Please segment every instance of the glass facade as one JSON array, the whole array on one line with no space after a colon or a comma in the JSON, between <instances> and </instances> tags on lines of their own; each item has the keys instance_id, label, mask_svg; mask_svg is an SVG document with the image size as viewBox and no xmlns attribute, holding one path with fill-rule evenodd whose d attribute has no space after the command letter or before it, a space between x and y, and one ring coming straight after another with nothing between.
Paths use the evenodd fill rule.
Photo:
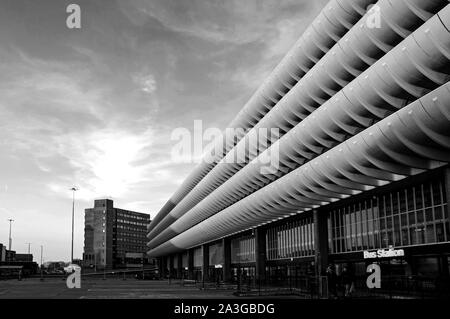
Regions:
<instances>
[{"instance_id":1,"label":"glass facade","mask_svg":"<svg viewBox=\"0 0 450 319\"><path fill-rule=\"evenodd\" d=\"M193 266L196 267L202 267L203 263L203 251L202 247L198 247L200 248L195 248L193 251Z\"/></svg>"},{"instance_id":2,"label":"glass facade","mask_svg":"<svg viewBox=\"0 0 450 319\"><path fill-rule=\"evenodd\" d=\"M266 235L266 250L267 260L275 260L308 256L312 256L314 253L314 224L311 217L300 220L292 221L285 224L268 229Z\"/></svg>"},{"instance_id":3,"label":"glass facade","mask_svg":"<svg viewBox=\"0 0 450 319\"><path fill-rule=\"evenodd\" d=\"M254 236L246 236L231 240L231 263L236 263L234 264L240 263L255 262L255 240Z\"/></svg>"},{"instance_id":4,"label":"glass facade","mask_svg":"<svg viewBox=\"0 0 450 319\"><path fill-rule=\"evenodd\" d=\"M187 266L188 268L188 255L187 251L183 253L182 256L182 267L184 270Z\"/></svg>"},{"instance_id":5,"label":"glass facade","mask_svg":"<svg viewBox=\"0 0 450 319\"><path fill-rule=\"evenodd\" d=\"M209 265L212 266L222 264L224 263L224 256L223 244L221 243L217 243L209 246Z\"/></svg>"},{"instance_id":6,"label":"glass facade","mask_svg":"<svg viewBox=\"0 0 450 319\"><path fill-rule=\"evenodd\" d=\"M450 223L446 185L446 179L450 172L446 170L406 180L320 208L318 218L319 225L318 230L321 236L319 246L328 242L327 264L333 264L338 280L333 291L344 294L343 275L344 267L348 270L349 277L353 278L354 294L360 296L374 296L373 291L377 294L394 294L416 296L448 296L450 292ZM182 256L183 269L174 275L196 280L207 280L218 284L222 281L230 281L245 287L254 287L257 283L270 286L295 288L310 293L318 288L317 276L326 262L317 265L318 259L315 255L315 224L312 212L307 212L261 227L254 232L248 231L236 236L208 244L209 263L207 268L203 268L203 246L192 249L194 267L188 271L183 268L188 266L188 255L186 251ZM380 266L382 287L376 291L367 289L367 266L375 262ZM404 254L400 257L367 258L363 251L387 248L402 248ZM265 238L265 259L256 265L256 240L262 243ZM321 254L327 254L326 247L322 247ZM230 264L223 259L231 257ZM178 265L174 257L174 269ZM230 250L225 252L226 246Z\"/></svg>"},{"instance_id":7,"label":"glass facade","mask_svg":"<svg viewBox=\"0 0 450 319\"><path fill-rule=\"evenodd\" d=\"M419 184L403 189L372 197L331 211L329 216L328 225L330 249L332 253L338 253L371 249L387 248L391 246L408 246L446 242L450 240L450 228L446 197L443 179Z\"/></svg>"},{"instance_id":8,"label":"glass facade","mask_svg":"<svg viewBox=\"0 0 450 319\"><path fill-rule=\"evenodd\" d=\"M236 267L232 267L231 270L231 281L234 283L240 282L241 284L245 284L254 279L256 274L256 270L254 266L246 266L240 267L242 266L238 266Z\"/></svg>"},{"instance_id":9,"label":"glass facade","mask_svg":"<svg viewBox=\"0 0 450 319\"><path fill-rule=\"evenodd\" d=\"M174 255L173 258L173 267L174 269L178 269L179 265L179 259L178 255Z\"/></svg>"}]
</instances>

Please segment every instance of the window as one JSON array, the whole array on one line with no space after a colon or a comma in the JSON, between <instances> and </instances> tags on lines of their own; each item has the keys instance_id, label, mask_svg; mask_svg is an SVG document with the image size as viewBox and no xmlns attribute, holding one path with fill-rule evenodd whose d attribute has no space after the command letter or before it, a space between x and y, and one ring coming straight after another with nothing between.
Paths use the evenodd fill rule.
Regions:
<instances>
[{"instance_id":1,"label":"window","mask_svg":"<svg viewBox=\"0 0 450 319\"><path fill-rule=\"evenodd\" d=\"M311 217L300 220L292 221L282 225L273 227L268 229L266 235L266 254L268 260L288 259L298 257L314 255L313 230L312 217Z\"/></svg>"},{"instance_id":2,"label":"window","mask_svg":"<svg viewBox=\"0 0 450 319\"><path fill-rule=\"evenodd\" d=\"M426 183L411 186L405 189L384 194L333 210L329 213L330 247L333 253L364 250L369 249L386 248L390 246L403 246L443 242L450 241L449 233L450 229L449 217L444 214L449 211L444 197L445 191L445 186L443 178Z\"/></svg>"},{"instance_id":3,"label":"window","mask_svg":"<svg viewBox=\"0 0 450 319\"><path fill-rule=\"evenodd\" d=\"M254 236L246 236L231 240L231 262L234 263L255 262L255 240Z\"/></svg>"}]
</instances>

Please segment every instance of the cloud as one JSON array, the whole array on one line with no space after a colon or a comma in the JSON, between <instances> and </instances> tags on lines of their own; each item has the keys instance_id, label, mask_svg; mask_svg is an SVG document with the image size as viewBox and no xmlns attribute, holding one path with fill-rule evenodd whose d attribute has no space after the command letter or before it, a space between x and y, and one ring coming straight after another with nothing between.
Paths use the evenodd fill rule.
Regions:
<instances>
[{"instance_id":1,"label":"cloud","mask_svg":"<svg viewBox=\"0 0 450 319\"><path fill-rule=\"evenodd\" d=\"M96 122L104 116L103 111L105 107L103 97L105 93L103 87L87 87L90 81L88 70L77 65L69 65L57 62L50 62L30 57L21 51L16 50L17 58L13 59L5 54L0 54L1 58L9 60L9 63L0 65L0 72L8 74L8 78L0 81L0 93L2 97L0 101L0 110L4 114L0 122L12 129L14 133L20 133L20 131L45 130L57 133L63 130L72 128L75 124L78 131ZM66 120L71 117L71 121Z\"/></svg>"},{"instance_id":2,"label":"cloud","mask_svg":"<svg viewBox=\"0 0 450 319\"><path fill-rule=\"evenodd\" d=\"M118 4L122 11L132 23L140 28L150 28L155 20L164 28L179 35L183 39L190 38L186 45L191 45L187 54L191 54L198 51L198 59L211 70L211 79L216 79L227 84L234 84L254 91L279 62L328 0L311 1L285 0L281 1L275 0L229 0L225 1L215 0L154 0L150 1L140 0L132 0ZM201 40L211 44L210 46L200 43L195 40ZM204 47L209 50L200 49ZM175 84L180 82L175 80Z\"/></svg>"},{"instance_id":3,"label":"cloud","mask_svg":"<svg viewBox=\"0 0 450 319\"><path fill-rule=\"evenodd\" d=\"M137 85L139 86L142 91L147 93L150 94L156 91L156 81L153 75L151 74L147 74L149 75L143 75L135 76L134 80Z\"/></svg>"},{"instance_id":4,"label":"cloud","mask_svg":"<svg viewBox=\"0 0 450 319\"><path fill-rule=\"evenodd\" d=\"M70 158L71 163L75 169L75 180L79 181L80 185L82 197L87 199L97 196L106 196L119 197L125 194L129 190L131 186L145 179L147 173L144 166L136 166L132 163L143 155L140 151L152 141L149 139L151 134L145 133L139 136L118 130L111 131L107 130L93 132L79 140L73 135L57 139L61 154L67 154Z\"/></svg>"},{"instance_id":5,"label":"cloud","mask_svg":"<svg viewBox=\"0 0 450 319\"><path fill-rule=\"evenodd\" d=\"M68 196L67 186L76 183L83 189L78 193L81 198L87 200L103 195L122 196L131 190L133 186L148 180L149 169L154 167L158 171L148 153L156 136L152 126L151 116L147 116L138 108L122 110L110 104L111 90L103 85L89 86L93 74L75 63L70 64L46 61L32 57L19 50L16 55L16 60L9 58L10 64L1 66L1 70L10 74L9 81L0 81L0 111L2 115L0 122L3 134L2 149L10 149L0 155L0 162L7 166L13 157L20 159L27 158L32 176L40 176L51 179L47 189L64 197ZM152 74L140 78L143 90L147 93L153 92L157 87ZM164 178L171 174L160 171ZM121 115L127 110L126 116ZM134 123L128 127L128 122Z\"/></svg>"},{"instance_id":6,"label":"cloud","mask_svg":"<svg viewBox=\"0 0 450 319\"><path fill-rule=\"evenodd\" d=\"M183 34L215 42L227 42L237 44L247 43L265 38L268 32L273 32L273 25L277 19L293 15L308 9L310 1L302 1L286 0L282 1L272 0L248 0L244 1L236 0L221 1L217 0L186 0L182 1L172 0L155 0L151 1L133 0L128 4L121 6L125 13L135 24L143 25L148 21L148 17L158 20L167 28Z\"/></svg>"},{"instance_id":7,"label":"cloud","mask_svg":"<svg viewBox=\"0 0 450 319\"><path fill-rule=\"evenodd\" d=\"M264 78L275 66L327 0L136 0L112 2L107 7L93 1L79 0L85 16L82 29L76 32L66 29L64 22L64 5L58 0L49 0L28 10L31 2L18 0L0 4L0 38L5 39L0 47L0 172L3 181L0 188L1 218L11 215L18 220L15 232L18 241L45 242L48 258L67 259L70 239L71 186L77 186L75 255L81 256L83 241L83 209L92 206L92 199L104 196L113 196L116 206L155 214L171 196L196 164L171 162L171 131L177 127L185 127L192 131L194 120L201 119L206 127L224 128L241 108Z\"/></svg>"}]
</instances>

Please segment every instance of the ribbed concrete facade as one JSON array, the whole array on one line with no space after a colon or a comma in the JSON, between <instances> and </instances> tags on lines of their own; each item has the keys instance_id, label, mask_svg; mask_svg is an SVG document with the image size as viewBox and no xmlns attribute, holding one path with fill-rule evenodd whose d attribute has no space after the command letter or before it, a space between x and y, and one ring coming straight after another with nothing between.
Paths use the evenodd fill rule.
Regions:
<instances>
[{"instance_id":1,"label":"ribbed concrete facade","mask_svg":"<svg viewBox=\"0 0 450 319\"><path fill-rule=\"evenodd\" d=\"M450 7L447 0L422 1L418 0L332 0L323 10L228 127L243 129L230 144L225 143L221 154L210 154L190 175L161 210L149 227L149 256L162 257L180 253L188 249L210 245L247 231L257 232L285 219L313 214L315 219L327 218L331 221L327 207L391 184L396 186L402 180L409 180L440 169L446 171L450 158ZM277 128L280 133L277 140L256 149L247 143L245 137L263 128ZM259 159L278 153L279 168L272 174L263 173ZM247 154L244 162L230 163L229 156L236 154ZM261 242L255 246L269 253L269 246ZM373 25L374 17L378 19L379 25Z\"/></svg>"}]
</instances>

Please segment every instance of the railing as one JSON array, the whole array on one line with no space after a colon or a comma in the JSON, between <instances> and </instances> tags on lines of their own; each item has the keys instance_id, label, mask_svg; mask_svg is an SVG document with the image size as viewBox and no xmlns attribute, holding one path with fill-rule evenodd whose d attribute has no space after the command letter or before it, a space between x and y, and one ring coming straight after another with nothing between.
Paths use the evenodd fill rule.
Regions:
<instances>
[{"instance_id":1,"label":"railing","mask_svg":"<svg viewBox=\"0 0 450 319\"><path fill-rule=\"evenodd\" d=\"M369 297L380 298L388 298L392 299L401 298L428 299L443 298L450 299L450 278L441 277L411 276L385 276L381 281L381 288L377 289L368 289L365 284L366 278L365 276L355 278L355 291L351 296L365 298Z\"/></svg>"},{"instance_id":2,"label":"railing","mask_svg":"<svg viewBox=\"0 0 450 319\"><path fill-rule=\"evenodd\" d=\"M270 277L270 276L263 280L259 280L254 278L236 278L237 282L236 294L243 296L284 295L297 295L309 299L344 299L349 298L372 299L432 299L441 298L450 299L450 278L433 278L421 276L385 276L381 282L381 288L369 289L366 285L366 276L355 277L351 284L345 285L338 279L336 283L335 287L331 287L326 276L319 276L321 277L298 275L300 276Z\"/></svg>"},{"instance_id":3,"label":"railing","mask_svg":"<svg viewBox=\"0 0 450 319\"><path fill-rule=\"evenodd\" d=\"M97 279L120 279L124 280L129 279L138 279L151 280L160 279L160 277L156 267L148 267L144 268L128 269L102 270L95 271L88 269L83 269L80 276L84 279L90 279L88 278ZM30 278L40 278L41 280L50 279L60 279L65 280L71 273L57 272L50 273L44 272L40 272L26 277ZM6 277L3 279L18 279L18 274L13 276Z\"/></svg>"},{"instance_id":4,"label":"railing","mask_svg":"<svg viewBox=\"0 0 450 319\"><path fill-rule=\"evenodd\" d=\"M275 277L269 277L265 279L245 278L237 278L237 289L236 294L243 296L285 295L297 295L309 299L315 299L327 297L327 278L325 277L303 276L299 275L297 276Z\"/></svg>"},{"instance_id":5,"label":"railing","mask_svg":"<svg viewBox=\"0 0 450 319\"><path fill-rule=\"evenodd\" d=\"M146 280L156 279L160 279L160 277L156 267L150 267L146 268L126 269L105 270L93 272L85 272L85 271L81 273L82 278L93 278L114 279L124 279L122 280L131 279L142 279Z\"/></svg>"}]
</instances>

